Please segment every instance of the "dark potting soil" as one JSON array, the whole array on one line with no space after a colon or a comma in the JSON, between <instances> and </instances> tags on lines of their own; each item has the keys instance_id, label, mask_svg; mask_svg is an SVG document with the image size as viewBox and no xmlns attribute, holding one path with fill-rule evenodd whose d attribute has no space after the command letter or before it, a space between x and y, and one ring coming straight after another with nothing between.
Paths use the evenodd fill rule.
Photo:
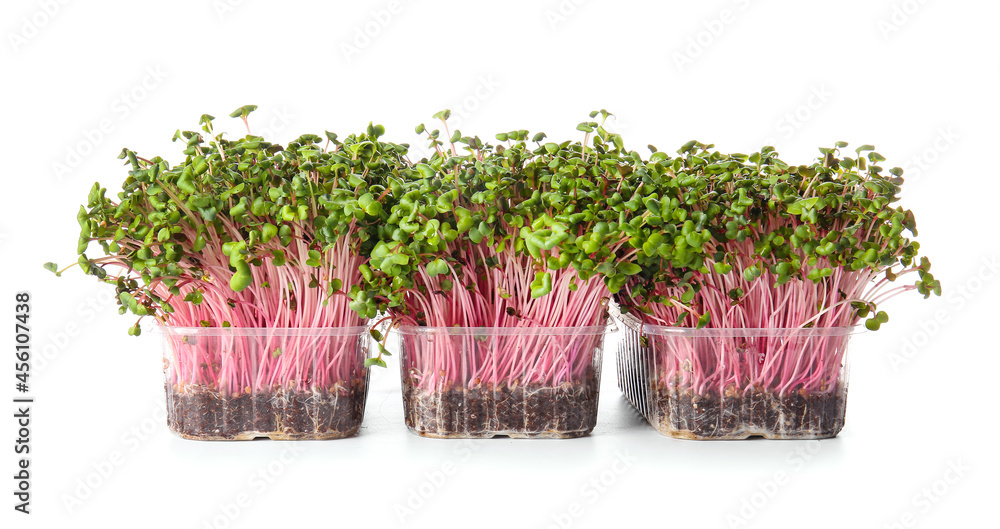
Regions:
<instances>
[{"instance_id":1,"label":"dark potting soil","mask_svg":"<svg viewBox=\"0 0 1000 529\"><path fill-rule=\"evenodd\" d=\"M273 439L332 439L352 436L359 430L365 409L366 382L358 379L349 385L306 392L279 388L269 391L224 396L216 389L199 385L167 386L167 421L171 430L184 438L206 440L244 440L267 436Z\"/></svg>"},{"instance_id":2,"label":"dark potting soil","mask_svg":"<svg viewBox=\"0 0 1000 529\"><path fill-rule=\"evenodd\" d=\"M531 385L484 385L467 388L459 386L429 392L414 385L410 378L403 379L404 413L407 426L420 435L430 437L463 438L486 438L502 435L516 438L535 437L580 437L592 431L596 423L599 396L596 376L591 372L584 381L553 386Z\"/></svg>"},{"instance_id":3,"label":"dark potting soil","mask_svg":"<svg viewBox=\"0 0 1000 529\"><path fill-rule=\"evenodd\" d=\"M826 393L805 393L797 390L783 395L765 388L754 388L745 393L731 391L725 394L711 394L695 395L690 390L656 387L653 395L653 424L661 431L675 437L694 439L741 439L756 435L774 439L806 439L835 437L843 427L846 408L847 386L842 386L835 391Z\"/></svg>"}]
</instances>

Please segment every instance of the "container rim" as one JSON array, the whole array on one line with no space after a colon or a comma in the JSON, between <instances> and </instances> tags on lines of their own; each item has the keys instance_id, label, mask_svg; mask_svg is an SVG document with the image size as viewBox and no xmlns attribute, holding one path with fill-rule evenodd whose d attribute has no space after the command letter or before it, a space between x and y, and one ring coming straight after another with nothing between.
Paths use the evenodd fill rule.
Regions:
<instances>
[{"instance_id":1,"label":"container rim","mask_svg":"<svg viewBox=\"0 0 1000 529\"><path fill-rule=\"evenodd\" d=\"M513 336L522 335L529 336L544 335L548 336L599 335L617 331L618 327L613 320L609 320L607 324L591 326L566 327L431 327L403 325L395 329L401 335L421 336L432 335L471 336Z\"/></svg>"},{"instance_id":2,"label":"container rim","mask_svg":"<svg viewBox=\"0 0 1000 529\"><path fill-rule=\"evenodd\" d=\"M742 338L775 337L837 337L853 335L863 332L864 328L860 325L845 327L816 327L804 328L800 327L750 328L700 328L680 327L645 324L639 324L639 332L644 335L685 337L690 338Z\"/></svg>"},{"instance_id":3,"label":"container rim","mask_svg":"<svg viewBox=\"0 0 1000 529\"><path fill-rule=\"evenodd\" d=\"M369 330L368 325L345 327L299 327L295 328L283 327L183 327L156 325L154 329L166 336L236 336L259 337L269 336L290 337L311 337L354 336L363 334Z\"/></svg>"}]
</instances>

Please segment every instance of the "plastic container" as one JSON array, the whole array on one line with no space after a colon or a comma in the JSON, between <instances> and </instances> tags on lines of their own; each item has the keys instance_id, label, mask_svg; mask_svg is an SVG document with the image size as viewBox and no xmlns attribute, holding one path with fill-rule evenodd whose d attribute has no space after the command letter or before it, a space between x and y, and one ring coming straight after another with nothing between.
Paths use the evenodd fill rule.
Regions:
<instances>
[{"instance_id":1,"label":"plastic container","mask_svg":"<svg viewBox=\"0 0 1000 529\"><path fill-rule=\"evenodd\" d=\"M399 328L404 412L408 429L421 436L443 438L488 438L501 435L517 438L566 438L583 436L592 431L596 423L604 338L610 326L602 325L590 327L489 328L485 327L424 327L404 326Z\"/></svg>"},{"instance_id":2,"label":"plastic container","mask_svg":"<svg viewBox=\"0 0 1000 529\"><path fill-rule=\"evenodd\" d=\"M848 385L847 344L856 328L699 329L640 324L638 319L612 308L611 312L626 327L617 356L618 387L651 425L663 434L686 439L744 439L754 435L771 439L816 439L836 436L844 426Z\"/></svg>"},{"instance_id":3,"label":"plastic container","mask_svg":"<svg viewBox=\"0 0 1000 529\"><path fill-rule=\"evenodd\" d=\"M334 439L355 435L362 421L366 400L368 371L363 364L369 353L369 334L365 326L342 328L185 328L160 326L164 340L164 366L168 424L171 431L183 438L203 440L247 440L259 437L275 439Z\"/></svg>"}]
</instances>

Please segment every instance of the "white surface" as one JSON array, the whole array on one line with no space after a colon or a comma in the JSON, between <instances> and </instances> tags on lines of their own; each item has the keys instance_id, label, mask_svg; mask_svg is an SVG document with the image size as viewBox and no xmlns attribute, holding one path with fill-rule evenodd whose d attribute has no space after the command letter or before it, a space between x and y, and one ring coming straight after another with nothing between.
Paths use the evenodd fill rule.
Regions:
<instances>
[{"instance_id":1,"label":"white surface","mask_svg":"<svg viewBox=\"0 0 1000 529\"><path fill-rule=\"evenodd\" d=\"M996 152L1000 71L995 3L900 0L658 2L559 0L507 2L363 1L348 4L230 0L160 2L62 2L17 0L2 5L3 206L0 210L0 254L4 267L0 314L10 322L15 289L32 291L35 353L32 516L13 513L10 493L4 494L2 527L210 527L401 525L396 506L406 506L412 491L431 495L402 520L412 527L499 526L621 526L731 527L747 500L758 504L745 526L896 527L994 526L996 405L998 268ZM670 151L691 138L715 142L723 150L748 151L771 139L788 162L804 163L835 140L875 144L891 164L908 167L903 203L916 211L922 244L947 294L924 302L915 294L887 304L891 323L852 342L852 375L846 428L838 439L820 442L684 442L660 436L635 415L614 386L613 344L609 344L598 427L590 438L569 441L497 440L470 443L420 439L403 427L396 366L375 373L362 434L352 440L307 443L197 443L172 437L163 420L159 344L153 335L130 338L105 289L75 272L58 280L40 268L44 261L70 262L77 239L76 210L95 179L112 188L126 175L116 156L123 145L178 161L180 148L169 141L175 128L191 129L206 111L232 132L240 129L225 115L247 102L262 106L250 123L286 141L304 132L361 130L371 119L386 125L389 139L417 143L412 126L449 106L463 132L486 137L516 127L568 138L591 109L606 107L618 115L616 126L635 150L649 143ZM73 510L63 502L100 467L117 452L112 472ZM2 422L4 491L13 485L13 421L6 411ZM359 53L346 57L341 47L376 19L386 21ZM692 63L678 69L675 56L690 46L689 38L707 43ZM0 398L14 396L10 358L4 362ZM948 465L959 462L970 469L953 484ZM246 505L224 519L241 493ZM937 486L933 502L914 496ZM767 485L780 471L787 477L777 488ZM271 467L270 483L251 476ZM602 477L611 484L601 490L589 483ZM31 35L16 46L10 35ZM77 165L59 172L53 163Z\"/></svg>"}]
</instances>

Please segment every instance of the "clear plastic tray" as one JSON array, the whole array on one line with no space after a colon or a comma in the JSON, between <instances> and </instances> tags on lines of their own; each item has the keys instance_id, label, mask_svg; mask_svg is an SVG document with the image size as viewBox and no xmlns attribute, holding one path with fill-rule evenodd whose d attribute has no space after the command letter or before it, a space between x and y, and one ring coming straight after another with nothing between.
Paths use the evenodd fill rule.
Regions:
<instances>
[{"instance_id":1,"label":"clear plastic tray","mask_svg":"<svg viewBox=\"0 0 1000 529\"><path fill-rule=\"evenodd\" d=\"M404 411L407 427L420 436L447 438L488 438L500 435L518 438L543 437L565 438L585 435L592 431L596 423L603 347L606 333L615 328L603 325L590 327L489 328L485 327L424 327L404 326L399 328Z\"/></svg>"},{"instance_id":2,"label":"clear plastic tray","mask_svg":"<svg viewBox=\"0 0 1000 529\"><path fill-rule=\"evenodd\" d=\"M610 311L625 327L617 356L618 387L651 425L663 434L686 439L744 439L755 435L771 439L816 439L836 436L844 426L848 382L847 346L850 336L858 330L853 327L821 328L721 329L699 329L641 324L633 315L621 314L614 305Z\"/></svg>"},{"instance_id":3,"label":"clear plastic tray","mask_svg":"<svg viewBox=\"0 0 1000 529\"><path fill-rule=\"evenodd\" d=\"M203 440L245 440L261 437L276 439L333 439L354 435L359 429L365 409L368 371L363 364L369 353L369 334L365 326L337 328L187 328L160 326L164 342L164 366L168 424L171 431L184 438Z\"/></svg>"}]
</instances>

